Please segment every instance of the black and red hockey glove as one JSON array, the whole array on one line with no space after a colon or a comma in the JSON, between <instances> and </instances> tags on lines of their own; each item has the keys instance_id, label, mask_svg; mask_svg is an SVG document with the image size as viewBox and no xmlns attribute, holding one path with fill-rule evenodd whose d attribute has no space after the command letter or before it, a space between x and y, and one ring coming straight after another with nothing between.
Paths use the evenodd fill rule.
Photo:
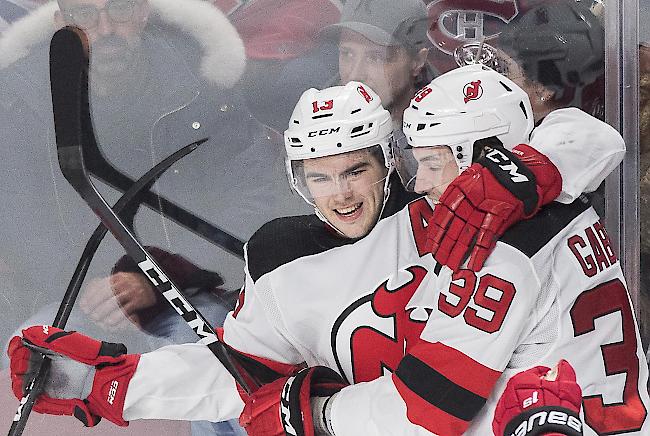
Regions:
<instances>
[{"instance_id":1,"label":"black and red hockey glove","mask_svg":"<svg viewBox=\"0 0 650 436\"><path fill-rule=\"evenodd\" d=\"M239 420L241 426L252 436L283 436L287 435L304 436L314 436L315 432L311 408L311 397L327 397L333 395L347 385L336 372L326 367L318 366L304 369L294 375L279 379L262 387L245 399L245 406Z\"/></svg>"},{"instance_id":2,"label":"black and red hockey glove","mask_svg":"<svg viewBox=\"0 0 650 436\"><path fill-rule=\"evenodd\" d=\"M519 143L511 152L502 147L492 149L452 181L441 197L428 224L427 247L437 261L455 271L468 258L468 269L479 271L501 235L510 227L519 221L534 216L542 206L554 201L561 192L562 177L555 165L544 155L528 145Z\"/></svg>"},{"instance_id":3,"label":"black and red hockey glove","mask_svg":"<svg viewBox=\"0 0 650 436\"><path fill-rule=\"evenodd\" d=\"M23 330L23 338L16 336L11 339L8 350L13 392L19 400L25 393L25 388L31 383L41 359L40 353L46 354L52 361L44 393L39 396L32 410L46 414L74 416L89 427L96 425L103 417L120 426L128 426L122 415L127 388L139 361L139 355L127 355L125 345L98 341L73 331L68 332L51 326L33 326Z\"/></svg>"},{"instance_id":4,"label":"black and red hockey glove","mask_svg":"<svg viewBox=\"0 0 650 436\"><path fill-rule=\"evenodd\" d=\"M582 399L581 387L577 384L575 371L566 360L561 360L553 371L543 366L538 366L517 374L510 379L502 395L497 404L492 426L495 436L507 436L516 435L535 436L539 435L550 436L582 436L582 422L579 416Z\"/></svg>"}]
</instances>

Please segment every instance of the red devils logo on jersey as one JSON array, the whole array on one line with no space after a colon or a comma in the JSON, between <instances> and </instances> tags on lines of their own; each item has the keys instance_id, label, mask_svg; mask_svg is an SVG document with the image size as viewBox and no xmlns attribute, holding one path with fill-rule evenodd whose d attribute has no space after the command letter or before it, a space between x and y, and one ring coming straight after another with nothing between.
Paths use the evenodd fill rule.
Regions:
<instances>
[{"instance_id":1,"label":"red devils logo on jersey","mask_svg":"<svg viewBox=\"0 0 650 436\"><path fill-rule=\"evenodd\" d=\"M364 99L369 103L373 99L372 97L363 86L359 85L357 88L357 90Z\"/></svg>"},{"instance_id":2,"label":"red devils logo on jersey","mask_svg":"<svg viewBox=\"0 0 650 436\"><path fill-rule=\"evenodd\" d=\"M483 93L483 89L481 85L481 80L476 80L478 81L473 81L465 85L463 89L464 98L464 102L467 103L472 100L477 100L481 97Z\"/></svg>"},{"instance_id":3,"label":"red devils logo on jersey","mask_svg":"<svg viewBox=\"0 0 650 436\"><path fill-rule=\"evenodd\" d=\"M425 325L432 308L417 304L409 304L418 288L427 274L427 270L421 266L411 266L397 276L400 283L395 287L393 278L382 283L372 294L364 296L348 307L339 317L333 326L331 339L334 355L340 374L347 378L351 373L354 383L373 380L384 374L386 370L393 372L411 345L416 343ZM398 278L409 277L404 281Z\"/></svg>"}]
</instances>

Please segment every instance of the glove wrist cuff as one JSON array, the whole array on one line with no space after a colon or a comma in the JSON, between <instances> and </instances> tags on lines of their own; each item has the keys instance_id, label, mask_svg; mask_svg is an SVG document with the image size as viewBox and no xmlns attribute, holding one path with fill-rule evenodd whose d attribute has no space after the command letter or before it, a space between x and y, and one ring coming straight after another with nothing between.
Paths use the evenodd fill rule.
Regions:
<instances>
[{"instance_id":1,"label":"glove wrist cuff","mask_svg":"<svg viewBox=\"0 0 650 436\"><path fill-rule=\"evenodd\" d=\"M516 416L506 425L503 436L519 435L524 436L541 436L553 433L557 433L568 436L582 436L582 422L578 414L572 410L558 406L546 406L530 409Z\"/></svg>"},{"instance_id":2,"label":"glove wrist cuff","mask_svg":"<svg viewBox=\"0 0 650 436\"><path fill-rule=\"evenodd\" d=\"M86 402L90 413L103 417L116 424L122 426L127 426L128 422L124 420L123 415L124 404L129 383L133 376L140 358L139 354L122 355L123 360L116 364L107 365L96 370L92 391Z\"/></svg>"},{"instance_id":3,"label":"glove wrist cuff","mask_svg":"<svg viewBox=\"0 0 650 436\"><path fill-rule=\"evenodd\" d=\"M520 144L513 148L513 152L519 159L534 175L536 179L538 198L538 208L554 201L559 196L562 191L562 176L555 164L545 155L539 152L534 148L526 144Z\"/></svg>"},{"instance_id":4,"label":"glove wrist cuff","mask_svg":"<svg viewBox=\"0 0 650 436\"><path fill-rule=\"evenodd\" d=\"M487 168L502 186L523 203L524 216L531 216L536 212L540 205L536 176L513 152L501 147L489 149L486 153L485 156L479 159L478 163Z\"/></svg>"}]
</instances>

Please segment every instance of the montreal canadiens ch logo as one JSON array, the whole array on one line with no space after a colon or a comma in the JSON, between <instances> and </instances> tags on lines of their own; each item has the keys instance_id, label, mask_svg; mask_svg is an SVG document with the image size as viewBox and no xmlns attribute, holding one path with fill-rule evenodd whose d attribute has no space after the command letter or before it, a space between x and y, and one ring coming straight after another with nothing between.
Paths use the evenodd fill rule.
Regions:
<instances>
[{"instance_id":1,"label":"montreal canadiens ch logo","mask_svg":"<svg viewBox=\"0 0 650 436\"><path fill-rule=\"evenodd\" d=\"M476 100L480 99L483 93L483 89L481 85L481 81L477 80L466 84L463 89L464 98L464 102L467 103L472 100Z\"/></svg>"}]
</instances>

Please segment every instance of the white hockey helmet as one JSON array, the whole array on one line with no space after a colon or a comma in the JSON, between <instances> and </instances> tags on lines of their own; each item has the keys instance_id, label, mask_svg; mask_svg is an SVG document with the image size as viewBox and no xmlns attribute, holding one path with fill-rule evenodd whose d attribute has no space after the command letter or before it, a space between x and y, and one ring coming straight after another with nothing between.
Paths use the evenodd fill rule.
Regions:
<instances>
[{"instance_id":1,"label":"white hockey helmet","mask_svg":"<svg viewBox=\"0 0 650 436\"><path fill-rule=\"evenodd\" d=\"M394 167L392 156L392 133L393 129L391 117L388 111L384 109L377 94L367 86L359 82L352 81L343 86L336 86L320 90L312 88L304 92L295 107L288 128L284 133L286 155L286 169L291 186L297 192L311 205L315 206L314 197L307 187L300 166L304 160L335 155L377 146L387 170L385 176L380 181L384 183L384 204L388 195L388 179Z\"/></svg>"},{"instance_id":2,"label":"white hockey helmet","mask_svg":"<svg viewBox=\"0 0 650 436\"><path fill-rule=\"evenodd\" d=\"M444 146L450 148L460 173L471 165L476 141L496 137L505 147L510 149L520 143L527 141L534 126L534 118L528 95L517 85L508 78L481 64L473 64L454 69L438 77L416 93L409 107L404 111L403 128L407 144L399 143L395 154L399 153L398 171L406 188L411 190L417 171L417 163L404 151L410 148Z\"/></svg>"}]
</instances>

